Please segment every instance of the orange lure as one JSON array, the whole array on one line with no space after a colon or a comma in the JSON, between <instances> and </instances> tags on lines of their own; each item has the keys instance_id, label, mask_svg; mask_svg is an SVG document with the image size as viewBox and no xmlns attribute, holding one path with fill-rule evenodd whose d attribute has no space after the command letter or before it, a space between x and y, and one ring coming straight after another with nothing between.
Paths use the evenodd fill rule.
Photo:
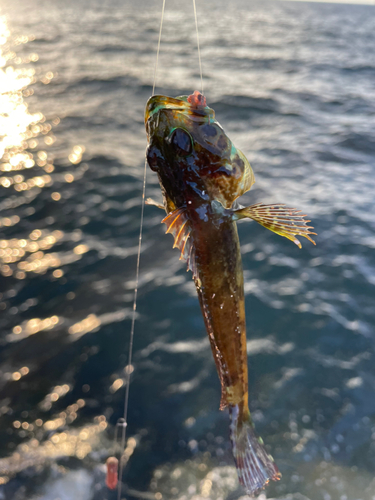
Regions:
<instances>
[{"instance_id":1,"label":"orange lure","mask_svg":"<svg viewBox=\"0 0 375 500\"><path fill-rule=\"evenodd\" d=\"M119 462L117 458L113 457L109 457L106 462L107 469L106 480L106 484L108 488L112 490L116 489L118 482L118 468Z\"/></svg>"}]
</instances>

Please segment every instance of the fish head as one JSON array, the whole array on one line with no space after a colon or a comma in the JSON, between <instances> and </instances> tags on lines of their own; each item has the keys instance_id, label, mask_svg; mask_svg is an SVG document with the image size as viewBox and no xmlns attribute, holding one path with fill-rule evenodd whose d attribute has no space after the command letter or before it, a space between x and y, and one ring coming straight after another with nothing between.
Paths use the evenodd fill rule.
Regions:
<instances>
[{"instance_id":1,"label":"fish head","mask_svg":"<svg viewBox=\"0 0 375 500\"><path fill-rule=\"evenodd\" d=\"M145 114L145 122L148 139L147 160L151 169L157 172L165 195L179 208L186 203L187 197L205 201L218 201L226 208L230 208L237 198L250 189L255 180L250 164L242 152L235 147L215 118L215 111L207 106L203 95L196 91L192 95L173 98L159 95L152 96L147 102Z\"/></svg>"}]
</instances>

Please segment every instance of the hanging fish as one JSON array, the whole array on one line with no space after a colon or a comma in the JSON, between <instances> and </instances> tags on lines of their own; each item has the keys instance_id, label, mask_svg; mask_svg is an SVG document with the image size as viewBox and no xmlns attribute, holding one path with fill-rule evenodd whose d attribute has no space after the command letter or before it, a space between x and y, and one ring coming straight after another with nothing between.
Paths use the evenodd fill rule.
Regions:
<instances>
[{"instance_id":1,"label":"hanging fish","mask_svg":"<svg viewBox=\"0 0 375 500\"><path fill-rule=\"evenodd\" d=\"M245 218L252 219L268 229L291 240L301 248L297 235L305 237L315 244L309 235L313 234L300 212L280 204L267 205L260 203L244 208L237 205L236 199L249 190L255 181L252 169L244 154L236 148L215 119L214 111L206 105L206 98L196 90L193 95L174 98L158 95L152 96L146 104L145 121L148 140L147 161L151 169L157 172L164 200L164 207L150 199L146 202L165 209L167 215L163 220L167 227L166 232L174 235L174 246L180 250L182 259L186 260L188 269L192 271L206 328L221 384L221 397L220 410L228 406L231 420L230 437L239 480L248 494L253 495L265 486L270 480L279 480L281 475L273 459L265 450L262 439L256 436L248 405L248 379L243 272L236 221Z\"/></svg>"}]
</instances>

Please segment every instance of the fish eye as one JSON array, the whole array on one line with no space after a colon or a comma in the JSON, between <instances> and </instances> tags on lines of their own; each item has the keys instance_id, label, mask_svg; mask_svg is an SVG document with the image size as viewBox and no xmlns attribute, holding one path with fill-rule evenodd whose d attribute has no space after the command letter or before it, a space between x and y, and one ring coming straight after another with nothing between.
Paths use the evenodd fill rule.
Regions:
<instances>
[{"instance_id":1,"label":"fish eye","mask_svg":"<svg viewBox=\"0 0 375 500\"><path fill-rule=\"evenodd\" d=\"M158 149L153 146L149 145L146 150L146 154L147 162L152 171L157 171L158 169L158 164L160 157L159 153L158 155Z\"/></svg>"},{"instance_id":2,"label":"fish eye","mask_svg":"<svg viewBox=\"0 0 375 500\"><path fill-rule=\"evenodd\" d=\"M178 156L187 156L191 154L193 149L191 136L184 129L180 128L175 128L172 132L168 138L168 142L173 146Z\"/></svg>"}]
</instances>

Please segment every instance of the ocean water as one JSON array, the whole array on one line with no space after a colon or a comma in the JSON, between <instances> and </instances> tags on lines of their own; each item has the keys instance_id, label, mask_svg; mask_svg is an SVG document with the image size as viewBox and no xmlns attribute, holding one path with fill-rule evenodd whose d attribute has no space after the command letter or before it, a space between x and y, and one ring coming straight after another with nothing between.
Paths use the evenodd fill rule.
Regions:
<instances>
[{"instance_id":1,"label":"ocean water","mask_svg":"<svg viewBox=\"0 0 375 500\"><path fill-rule=\"evenodd\" d=\"M118 498L104 487L104 462L114 451L115 425L122 415L141 205L142 180L146 142L143 119L145 104L152 91L162 1L14 0L0 2L0 211L0 498L6 500L93 500ZM257 182L241 201L243 205L259 202L283 202L307 212L318 234L316 247L303 240L303 250L252 222L239 223L245 279L251 409L256 425L284 476L280 482L270 485L260 498L301 500L375 500L375 203L375 19L373 6L234 0L197 0L205 95L228 136L249 157ZM146 206L130 399L123 498L167 500L233 500L245 497L237 481L229 444L228 413L219 411L220 387L191 277L160 222L163 215L156 207ZM192 3L167 0L157 78L156 92L175 96L201 89ZM147 170L147 196L162 199L155 174Z\"/></svg>"}]
</instances>

